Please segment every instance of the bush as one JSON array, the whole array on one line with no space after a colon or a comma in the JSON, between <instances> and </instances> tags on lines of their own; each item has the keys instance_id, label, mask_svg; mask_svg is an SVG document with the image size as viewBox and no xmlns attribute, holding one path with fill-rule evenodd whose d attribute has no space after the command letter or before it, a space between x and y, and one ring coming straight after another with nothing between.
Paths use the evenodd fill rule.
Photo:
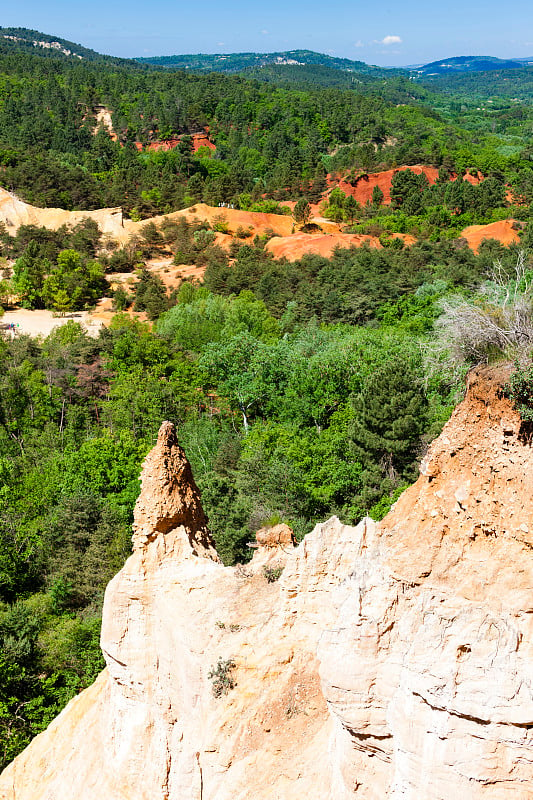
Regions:
<instances>
[{"instance_id":1,"label":"bush","mask_svg":"<svg viewBox=\"0 0 533 800\"><path fill-rule=\"evenodd\" d=\"M511 399L519 412L521 419L528 422L533 422L533 363L526 369L522 367L516 361L515 365L516 369L504 387L504 394Z\"/></svg>"},{"instance_id":2,"label":"bush","mask_svg":"<svg viewBox=\"0 0 533 800\"><path fill-rule=\"evenodd\" d=\"M273 566L267 565L263 565L263 574L269 584L275 582L280 578L283 571L283 567L279 565Z\"/></svg>"},{"instance_id":3,"label":"bush","mask_svg":"<svg viewBox=\"0 0 533 800\"><path fill-rule=\"evenodd\" d=\"M213 217L212 225L213 231L222 233L227 234L229 233L229 227L226 218L224 214L220 213Z\"/></svg>"},{"instance_id":4,"label":"bush","mask_svg":"<svg viewBox=\"0 0 533 800\"><path fill-rule=\"evenodd\" d=\"M533 348L533 275L526 265L524 253L520 252L512 276L505 271L500 261L495 262L491 279L482 285L473 300L453 298L443 303L443 314L438 321L443 345L450 349L453 357L459 362L474 363L486 362L504 356L522 359Z\"/></svg>"},{"instance_id":5,"label":"bush","mask_svg":"<svg viewBox=\"0 0 533 800\"><path fill-rule=\"evenodd\" d=\"M233 677L232 672L236 665L235 661L231 658L226 660L219 658L216 666L211 668L208 677L212 682L212 689L213 695L217 698L227 694L231 689L235 688L236 683Z\"/></svg>"},{"instance_id":6,"label":"bush","mask_svg":"<svg viewBox=\"0 0 533 800\"><path fill-rule=\"evenodd\" d=\"M133 302L133 298L127 293L123 287L118 287L113 293L112 297L113 299L112 304L113 310L118 311L123 311L127 309Z\"/></svg>"},{"instance_id":7,"label":"bush","mask_svg":"<svg viewBox=\"0 0 533 800\"><path fill-rule=\"evenodd\" d=\"M238 226L235 232L235 236L239 239L244 239L248 238L253 235L253 227L244 228L243 226Z\"/></svg>"},{"instance_id":8,"label":"bush","mask_svg":"<svg viewBox=\"0 0 533 800\"><path fill-rule=\"evenodd\" d=\"M265 199L255 202L247 209L253 212L258 212L276 214L291 215L291 209L287 206L281 206L277 201L269 199Z\"/></svg>"}]
</instances>

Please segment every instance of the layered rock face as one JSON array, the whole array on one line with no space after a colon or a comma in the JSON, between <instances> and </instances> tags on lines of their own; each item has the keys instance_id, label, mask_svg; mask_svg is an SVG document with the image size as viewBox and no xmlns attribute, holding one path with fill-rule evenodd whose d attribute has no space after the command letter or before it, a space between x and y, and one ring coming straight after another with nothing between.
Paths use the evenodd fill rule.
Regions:
<instances>
[{"instance_id":1,"label":"layered rock face","mask_svg":"<svg viewBox=\"0 0 533 800\"><path fill-rule=\"evenodd\" d=\"M399 500L394 509L367 538L349 579L336 591L337 627L324 633L319 649L323 690L336 721L335 752L339 793L355 791L358 798L499 799L525 800L533 795L533 453L528 435L517 414L500 392L509 371L480 370L470 375L467 395L422 463L420 479Z\"/></svg>"},{"instance_id":2,"label":"layered rock face","mask_svg":"<svg viewBox=\"0 0 533 800\"><path fill-rule=\"evenodd\" d=\"M141 496L136 507L133 554L106 591L102 640L107 667L95 684L72 701L61 714L0 776L0 797L9 800L230 800L295 800L305 794L314 800L406 798L415 800L523 800L533 797L533 450L518 415L499 391L506 372L482 370L470 375L467 395L422 463L421 476L379 526L368 520L352 528L334 518L319 526L295 548L288 530L261 531L251 565L226 569L218 561L190 470L171 425L165 423L145 466ZM219 660L236 663L231 671L236 687L215 698L209 674ZM280 580L268 583L264 566L284 566Z\"/></svg>"}]
</instances>

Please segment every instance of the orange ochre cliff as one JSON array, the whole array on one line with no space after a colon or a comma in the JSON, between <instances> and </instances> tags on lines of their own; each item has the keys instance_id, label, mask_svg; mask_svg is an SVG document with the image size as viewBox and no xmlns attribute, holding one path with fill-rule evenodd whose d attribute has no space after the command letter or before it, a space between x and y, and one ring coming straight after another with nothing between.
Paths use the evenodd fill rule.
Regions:
<instances>
[{"instance_id":1,"label":"orange ochre cliff","mask_svg":"<svg viewBox=\"0 0 533 800\"><path fill-rule=\"evenodd\" d=\"M533 796L533 455L530 437L501 389L509 370L483 368L470 373L466 396L426 455L418 481L404 493L381 524L368 519L352 528L333 518L319 525L296 548L288 529L261 530L253 561L244 567L224 567L218 559L189 466L171 423L163 423L157 444L146 460L135 516L133 554L109 586L105 595L102 644L107 666L94 685L72 700L45 732L40 734L0 777L1 800L293 800L393 799L424 800L530 800ZM236 664L231 672L236 687L216 698L209 674L220 660ZM285 567L279 581L266 581L267 567Z\"/></svg>"}]
</instances>

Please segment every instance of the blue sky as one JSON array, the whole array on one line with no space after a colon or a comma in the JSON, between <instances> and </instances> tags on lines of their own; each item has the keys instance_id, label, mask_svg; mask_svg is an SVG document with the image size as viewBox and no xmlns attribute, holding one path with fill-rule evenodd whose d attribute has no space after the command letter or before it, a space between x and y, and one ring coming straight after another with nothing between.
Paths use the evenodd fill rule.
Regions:
<instances>
[{"instance_id":1,"label":"blue sky","mask_svg":"<svg viewBox=\"0 0 533 800\"><path fill-rule=\"evenodd\" d=\"M271 51L304 48L382 65L407 65L458 55L493 55L504 58L533 56L533 3L529 0L516 0L508 7L495 0L444 0L439 3L416 0L410 2L358 0L270 0L261 4L242 0L205 0L199 2L163 0L152 2L100 0L78 3L73 0L21 0L2 12L0 25L26 27L57 35L107 54L125 57L203 52Z\"/></svg>"}]
</instances>

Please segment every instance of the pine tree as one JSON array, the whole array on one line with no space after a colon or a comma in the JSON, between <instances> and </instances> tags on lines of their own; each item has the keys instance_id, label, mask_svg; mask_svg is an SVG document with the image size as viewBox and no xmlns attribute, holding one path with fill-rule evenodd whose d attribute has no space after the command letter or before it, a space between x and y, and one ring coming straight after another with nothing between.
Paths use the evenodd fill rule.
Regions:
<instances>
[{"instance_id":1,"label":"pine tree","mask_svg":"<svg viewBox=\"0 0 533 800\"><path fill-rule=\"evenodd\" d=\"M380 187L376 185L373 189L372 194L372 204L375 206L380 206L384 199L384 194Z\"/></svg>"},{"instance_id":2,"label":"pine tree","mask_svg":"<svg viewBox=\"0 0 533 800\"><path fill-rule=\"evenodd\" d=\"M308 221L311 215L311 209L309 204L307 200L302 196L297 202L294 208L293 214L296 221L297 222L305 225Z\"/></svg>"},{"instance_id":3,"label":"pine tree","mask_svg":"<svg viewBox=\"0 0 533 800\"><path fill-rule=\"evenodd\" d=\"M136 287L136 297L134 307L134 311L145 311L149 319L153 320L158 318L160 314L168 309L168 300L165 287L160 278L144 268L141 273L140 279Z\"/></svg>"},{"instance_id":4,"label":"pine tree","mask_svg":"<svg viewBox=\"0 0 533 800\"><path fill-rule=\"evenodd\" d=\"M369 504L376 501L385 492L392 490L403 480L412 480L416 474L416 452L426 421L427 401L421 388L418 384L415 372L409 365L398 359L385 364L380 370L371 375L355 402L357 415L350 432L355 457L363 466L364 500Z\"/></svg>"}]
</instances>

